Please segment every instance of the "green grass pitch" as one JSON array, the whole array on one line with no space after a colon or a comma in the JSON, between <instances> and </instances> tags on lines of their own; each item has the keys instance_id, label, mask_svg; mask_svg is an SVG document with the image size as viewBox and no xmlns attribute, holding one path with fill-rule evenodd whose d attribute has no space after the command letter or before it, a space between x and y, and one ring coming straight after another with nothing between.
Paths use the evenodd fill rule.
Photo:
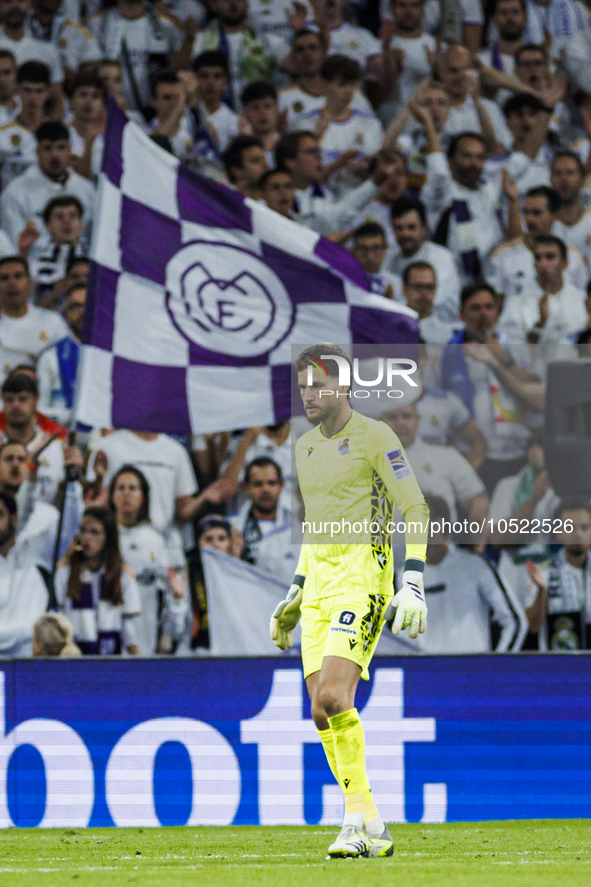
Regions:
<instances>
[{"instance_id":1,"label":"green grass pitch","mask_svg":"<svg viewBox=\"0 0 591 887\"><path fill-rule=\"evenodd\" d=\"M591 885L591 821L572 820L564 821L531 821L433 825L414 824L391 827L397 850L391 859L326 861L326 848L339 829L326 827L225 827L21 830L13 829L0 832L0 884L9 887L120 887L185 887L199 885L218 887L363 887L513 887L574 887Z\"/></svg>"}]
</instances>

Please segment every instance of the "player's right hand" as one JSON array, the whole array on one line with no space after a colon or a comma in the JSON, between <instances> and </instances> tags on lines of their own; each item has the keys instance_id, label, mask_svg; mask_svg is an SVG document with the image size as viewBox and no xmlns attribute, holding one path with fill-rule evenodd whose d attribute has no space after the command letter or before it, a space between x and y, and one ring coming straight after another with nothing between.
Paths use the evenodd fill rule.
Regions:
<instances>
[{"instance_id":1,"label":"player's right hand","mask_svg":"<svg viewBox=\"0 0 591 887\"><path fill-rule=\"evenodd\" d=\"M293 645L291 635L299 620L300 616L300 609L303 595L303 591L300 585L293 583L290 588L286 598L277 605L272 615L270 623L270 637L278 648L282 650L290 649Z\"/></svg>"},{"instance_id":2,"label":"player's right hand","mask_svg":"<svg viewBox=\"0 0 591 887\"><path fill-rule=\"evenodd\" d=\"M385 620L389 621L395 613L392 629L393 634L397 635L406 628L409 627L409 637L414 639L427 628L427 608L425 600L423 581L423 574L417 571L408 570L403 573L402 587L392 600L385 614Z\"/></svg>"}]
</instances>

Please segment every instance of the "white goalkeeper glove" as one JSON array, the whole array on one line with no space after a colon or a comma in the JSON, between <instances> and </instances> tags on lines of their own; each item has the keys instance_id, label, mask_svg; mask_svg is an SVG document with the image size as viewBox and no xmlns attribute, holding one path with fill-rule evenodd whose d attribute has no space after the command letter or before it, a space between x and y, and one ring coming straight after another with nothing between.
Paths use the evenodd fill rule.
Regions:
<instances>
[{"instance_id":1,"label":"white goalkeeper glove","mask_svg":"<svg viewBox=\"0 0 591 887\"><path fill-rule=\"evenodd\" d=\"M300 616L300 610L303 594L304 576L295 576L286 598L278 604L272 615L270 623L270 637L280 650L290 649L293 645L291 635L298 623Z\"/></svg>"},{"instance_id":2,"label":"white goalkeeper glove","mask_svg":"<svg viewBox=\"0 0 591 887\"><path fill-rule=\"evenodd\" d=\"M390 620L395 613L392 629L393 634L397 635L406 628L410 628L408 634L410 638L416 638L419 633L424 633L427 627L427 606L426 606L422 573L417 571L405 570L402 579L402 586L391 602L385 614L386 621Z\"/></svg>"}]
</instances>

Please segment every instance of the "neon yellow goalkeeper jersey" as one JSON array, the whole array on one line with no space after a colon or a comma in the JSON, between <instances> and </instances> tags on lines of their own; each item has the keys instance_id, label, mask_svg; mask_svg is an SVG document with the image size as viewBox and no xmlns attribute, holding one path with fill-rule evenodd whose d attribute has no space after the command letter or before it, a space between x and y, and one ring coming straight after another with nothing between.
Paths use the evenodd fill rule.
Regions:
<instances>
[{"instance_id":1,"label":"neon yellow goalkeeper jersey","mask_svg":"<svg viewBox=\"0 0 591 887\"><path fill-rule=\"evenodd\" d=\"M406 557L425 560L428 534L428 510L422 493L399 439L389 426L353 411L345 427L331 438L326 438L318 426L303 435L296 444L295 459L299 484L305 507L303 545L296 573L305 576L304 599L311 600L343 593L363 591L368 594L393 594L393 561L391 539L395 503L406 521Z\"/></svg>"}]
</instances>

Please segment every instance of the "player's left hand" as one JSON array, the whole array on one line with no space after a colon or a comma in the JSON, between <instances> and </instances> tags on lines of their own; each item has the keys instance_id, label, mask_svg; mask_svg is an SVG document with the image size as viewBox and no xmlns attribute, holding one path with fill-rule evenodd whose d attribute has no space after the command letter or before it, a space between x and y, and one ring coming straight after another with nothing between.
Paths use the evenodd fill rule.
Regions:
<instances>
[{"instance_id":1,"label":"player's left hand","mask_svg":"<svg viewBox=\"0 0 591 887\"><path fill-rule=\"evenodd\" d=\"M390 620L395 612L394 622L392 626L392 632L396 635L400 634L405 628L409 628L409 637L415 639L419 633L424 633L427 627L427 609L425 598L423 580L423 574L417 571L404 571L402 587L392 600L385 614L386 621Z\"/></svg>"},{"instance_id":2,"label":"player's left hand","mask_svg":"<svg viewBox=\"0 0 591 887\"><path fill-rule=\"evenodd\" d=\"M291 586L286 599L280 602L275 609L272 615L270 623L270 637L278 648L282 650L290 649L293 646L291 634L298 622L300 617L300 610L303 594L302 588L294 582Z\"/></svg>"}]
</instances>

